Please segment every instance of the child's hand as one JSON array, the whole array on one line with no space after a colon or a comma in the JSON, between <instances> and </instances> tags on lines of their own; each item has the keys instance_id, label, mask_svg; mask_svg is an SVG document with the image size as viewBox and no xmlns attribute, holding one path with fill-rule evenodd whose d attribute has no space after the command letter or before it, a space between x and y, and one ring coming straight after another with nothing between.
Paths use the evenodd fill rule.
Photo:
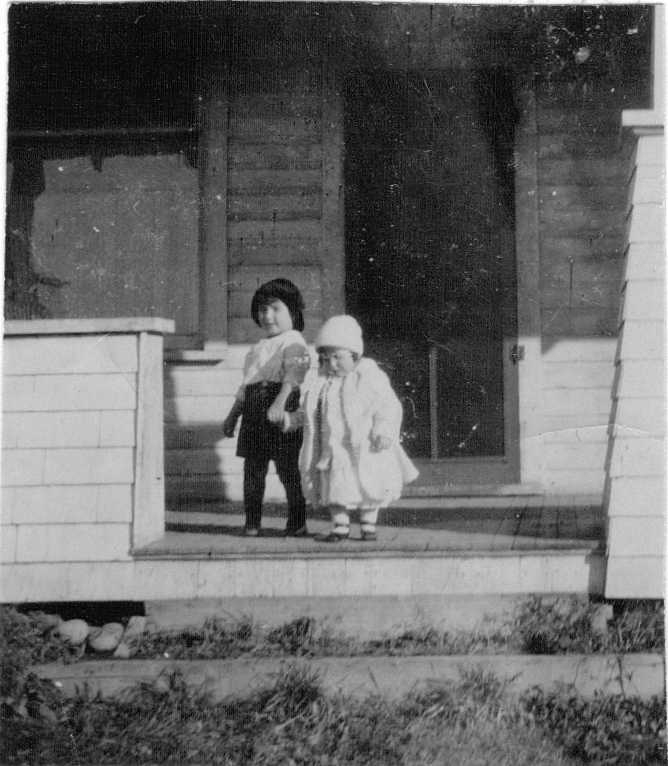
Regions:
<instances>
[{"instance_id":1,"label":"child's hand","mask_svg":"<svg viewBox=\"0 0 668 766\"><path fill-rule=\"evenodd\" d=\"M229 415L223 422L223 433L224 437L229 438L233 437L236 425L237 420L236 416Z\"/></svg>"},{"instance_id":2,"label":"child's hand","mask_svg":"<svg viewBox=\"0 0 668 766\"><path fill-rule=\"evenodd\" d=\"M371 438L371 444L373 451L380 451L385 450L390 448L392 441L389 437L380 435L376 435Z\"/></svg>"},{"instance_id":3,"label":"child's hand","mask_svg":"<svg viewBox=\"0 0 668 766\"><path fill-rule=\"evenodd\" d=\"M284 411L285 413L284 405L280 402L275 401L269 408L267 412L267 419L272 423L278 425L282 425L284 421Z\"/></svg>"}]
</instances>

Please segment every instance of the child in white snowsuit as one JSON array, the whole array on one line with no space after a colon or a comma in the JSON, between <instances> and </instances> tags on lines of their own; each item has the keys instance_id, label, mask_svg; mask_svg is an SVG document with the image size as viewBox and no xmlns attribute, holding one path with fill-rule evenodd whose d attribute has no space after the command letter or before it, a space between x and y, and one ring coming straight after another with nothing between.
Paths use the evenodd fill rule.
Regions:
<instances>
[{"instance_id":1,"label":"child in white snowsuit","mask_svg":"<svg viewBox=\"0 0 668 766\"><path fill-rule=\"evenodd\" d=\"M341 315L330 318L322 327L316 339L320 365L317 379L305 387L299 410L284 413L285 430L303 426L303 443L298 460L305 499L315 507L329 507L332 524L331 532L322 539L333 543L348 538L350 533L350 510L359 509L362 540L375 540L378 511L400 497L403 485L415 479L418 473L400 444L402 408L387 376L373 360L363 357L363 342L361 328L353 316Z\"/></svg>"},{"instance_id":2,"label":"child in white snowsuit","mask_svg":"<svg viewBox=\"0 0 668 766\"><path fill-rule=\"evenodd\" d=\"M301 487L298 457L302 439L301 429L286 434L282 427L284 412L297 409L300 398L300 386L312 361L303 335L303 299L297 287L289 280L278 278L259 286L253 297L251 307L252 318L265 332L266 336L252 347L245 360L243 380L231 409L223 424L223 434L232 438L239 416L241 420L236 455L244 458L244 479L245 535L254 537L261 534L262 505L269 462L273 460L288 501L288 516L285 535L301 537L307 535L305 503Z\"/></svg>"}]
</instances>

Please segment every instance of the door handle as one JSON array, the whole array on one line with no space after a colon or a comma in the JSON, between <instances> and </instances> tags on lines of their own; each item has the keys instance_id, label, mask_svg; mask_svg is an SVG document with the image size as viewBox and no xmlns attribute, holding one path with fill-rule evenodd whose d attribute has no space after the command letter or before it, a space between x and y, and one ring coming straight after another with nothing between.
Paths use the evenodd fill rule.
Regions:
<instances>
[{"instance_id":1,"label":"door handle","mask_svg":"<svg viewBox=\"0 0 668 766\"><path fill-rule=\"evenodd\" d=\"M510 359L514 365L520 361L524 360L525 356L525 349L524 345L514 344L510 350Z\"/></svg>"}]
</instances>

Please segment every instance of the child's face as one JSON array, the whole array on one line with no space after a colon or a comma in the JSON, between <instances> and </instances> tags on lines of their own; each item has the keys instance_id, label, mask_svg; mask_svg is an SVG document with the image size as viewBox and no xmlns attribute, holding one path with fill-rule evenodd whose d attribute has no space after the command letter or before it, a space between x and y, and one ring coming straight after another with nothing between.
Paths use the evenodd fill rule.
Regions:
<instances>
[{"instance_id":1,"label":"child's face","mask_svg":"<svg viewBox=\"0 0 668 766\"><path fill-rule=\"evenodd\" d=\"M356 360L349 349L330 347L323 347L318 350L319 360L324 374L329 375L342 377L353 370L356 364Z\"/></svg>"},{"instance_id":2,"label":"child's face","mask_svg":"<svg viewBox=\"0 0 668 766\"><path fill-rule=\"evenodd\" d=\"M276 299L260 306L258 312L258 317L260 325L263 329L268 337L272 337L293 329L293 324L291 315L288 308L281 300Z\"/></svg>"}]
</instances>

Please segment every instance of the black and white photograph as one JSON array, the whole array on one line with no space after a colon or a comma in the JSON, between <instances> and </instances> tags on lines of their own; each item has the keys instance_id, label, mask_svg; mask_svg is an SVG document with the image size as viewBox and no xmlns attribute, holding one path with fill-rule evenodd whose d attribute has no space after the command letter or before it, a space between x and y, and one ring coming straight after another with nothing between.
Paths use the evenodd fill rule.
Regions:
<instances>
[{"instance_id":1,"label":"black and white photograph","mask_svg":"<svg viewBox=\"0 0 668 766\"><path fill-rule=\"evenodd\" d=\"M665 636L666 495L665 4L226 0L18 0L2 4L4 174L4 282L1 356L0 763L10 766L585 766L661 766L667 759Z\"/></svg>"}]
</instances>

